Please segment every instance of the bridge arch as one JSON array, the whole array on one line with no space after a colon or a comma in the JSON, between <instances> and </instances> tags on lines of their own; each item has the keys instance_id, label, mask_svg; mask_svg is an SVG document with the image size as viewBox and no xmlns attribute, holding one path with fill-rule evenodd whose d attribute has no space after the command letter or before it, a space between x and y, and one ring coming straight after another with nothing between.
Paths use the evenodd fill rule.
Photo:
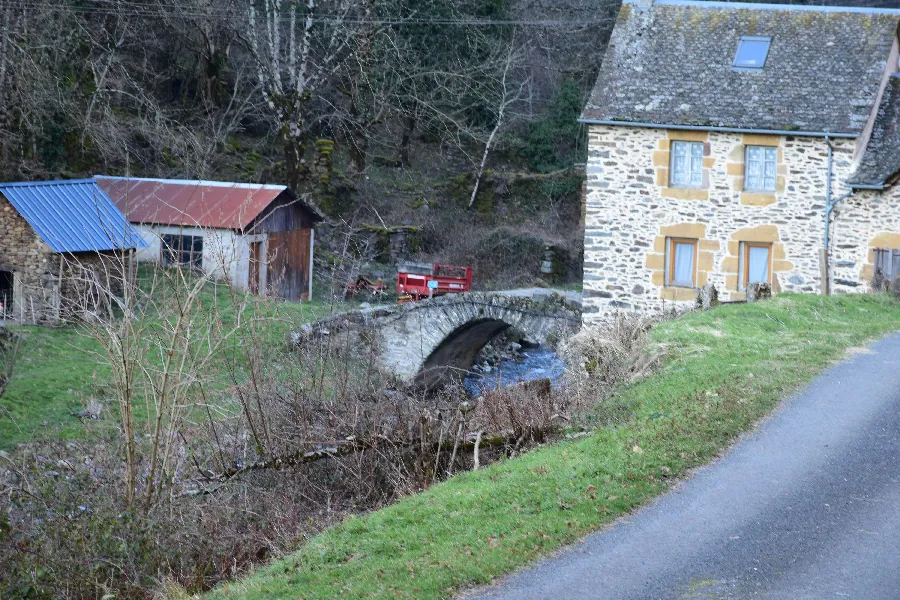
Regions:
<instances>
[{"instance_id":1,"label":"bridge arch","mask_svg":"<svg viewBox=\"0 0 900 600\"><path fill-rule=\"evenodd\" d=\"M377 361L382 368L392 372L403 380L428 389L439 386L450 378L459 376L470 369L479 351L497 335L511 326L539 344L551 344L579 328L581 324L580 296L570 292L557 293L552 290L537 289L506 292L481 292L449 295L438 298L403 304L379 307L344 314L321 321L294 335L294 342L300 344L318 330L333 332L337 330L353 328L375 332Z\"/></svg>"},{"instance_id":2,"label":"bridge arch","mask_svg":"<svg viewBox=\"0 0 900 600\"><path fill-rule=\"evenodd\" d=\"M469 321L459 326L440 342L423 362L415 378L417 386L429 389L438 387L449 378L464 374L471 369L480 350L499 334L512 326L500 320L487 318L482 318Z\"/></svg>"}]
</instances>

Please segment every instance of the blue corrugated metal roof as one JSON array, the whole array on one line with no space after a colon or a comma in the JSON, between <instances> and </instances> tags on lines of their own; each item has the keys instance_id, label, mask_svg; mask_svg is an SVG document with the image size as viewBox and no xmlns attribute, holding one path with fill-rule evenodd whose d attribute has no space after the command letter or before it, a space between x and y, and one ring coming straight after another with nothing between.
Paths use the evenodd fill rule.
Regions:
<instances>
[{"instance_id":1,"label":"blue corrugated metal roof","mask_svg":"<svg viewBox=\"0 0 900 600\"><path fill-rule=\"evenodd\" d=\"M75 252L111 250L142 247L146 245L137 232L93 179L38 182L0 183L0 191L26 220L40 237L55 252Z\"/></svg>"}]
</instances>

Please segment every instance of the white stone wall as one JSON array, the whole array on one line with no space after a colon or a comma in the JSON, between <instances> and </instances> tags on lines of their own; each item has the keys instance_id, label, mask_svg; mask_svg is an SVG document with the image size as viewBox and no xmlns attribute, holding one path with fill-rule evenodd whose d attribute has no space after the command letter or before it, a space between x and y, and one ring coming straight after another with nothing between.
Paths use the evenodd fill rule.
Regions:
<instances>
[{"instance_id":1,"label":"white stone wall","mask_svg":"<svg viewBox=\"0 0 900 600\"><path fill-rule=\"evenodd\" d=\"M199 236L204 237L202 264L203 270L218 279L227 279L239 289L248 289L250 241L263 241L262 258L266 259L264 236L245 236L226 229L209 229L194 227L162 226L155 225L135 224L136 228L148 246L137 251L137 261L142 262L160 262L162 255L162 235L167 234ZM261 265L261 272L265 278L265 265ZM261 289L265 289L265 281L262 281Z\"/></svg>"},{"instance_id":2,"label":"white stone wall","mask_svg":"<svg viewBox=\"0 0 900 600\"><path fill-rule=\"evenodd\" d=\"M744 293L738 289L738 250L741 240L773 243L773 286L775 291L821 293L820 250L823 246L827 163L827 146L824 139L789 136L765 136L715 132L684 132L660 129L591 125L589 132L589 154L587 169L584 286L585 322L607 320L618 310L648 312L692 306L696 291L685 288L666 288L663 281L665 236L700 238L697 284L714 283L724 301L743 299ZM833 226L831 261L834 292L868 291L867 280L871 277L872 247L900 247L900 193L860 192L838 206ZM673 138L705 142L703 190L679 190L668 187L668 147ZM776 145L779 149L777 190L769 195L743 192L743 157L745 144ZM834 198L848 190L840 183L850 175L856 141L851 139L835 139L832 182Z\"/></svg>"}]
</instances>

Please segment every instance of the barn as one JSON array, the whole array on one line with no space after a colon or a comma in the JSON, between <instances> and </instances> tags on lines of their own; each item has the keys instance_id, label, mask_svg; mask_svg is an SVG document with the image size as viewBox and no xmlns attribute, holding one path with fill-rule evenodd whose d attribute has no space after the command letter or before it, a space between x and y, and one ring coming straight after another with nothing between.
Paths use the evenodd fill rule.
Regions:
<instances>
[{"instance_id":1,"label":"barn","mask_svg":"<svg viewBox=\"0 0 900 600\"><path fill-rule=\"evenodd\" d=\"M312 273L315 224L324 218L314 206L285 186L211 181L95 176L96 181L139 232L146 245L136 253L138 261L202 270L215 278L230 281L236 288L253 293L265 293L281 299L297 301L310 299L312 295Z\"/></svg>"},{"instance_id":2,"label":"barn","mask_svg":"<svg viewBox=\"0 0 900 600\"><path fill-rule=\"evenodd\" d=\"M71 318L89 318L92 310L108 310L111 299L121 296L133 273L131 261L135 249L142 249L143 240L93 179L60 181L0 183L0 321L8 320L23 323L50 323Z\"/></svg>"}]
</instances>

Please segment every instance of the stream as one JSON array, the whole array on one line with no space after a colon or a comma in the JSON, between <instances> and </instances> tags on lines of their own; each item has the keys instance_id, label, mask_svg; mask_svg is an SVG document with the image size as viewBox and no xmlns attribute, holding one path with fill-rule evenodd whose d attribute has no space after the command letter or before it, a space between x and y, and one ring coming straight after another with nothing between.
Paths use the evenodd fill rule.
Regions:
<instances>
[{"instance_id":1,"label":"stream","mask_svg":"<svg viewBox=\"0 0 900 600\"><path fill-rule=\"evenodd\" d=\"M464 383L466 389L472 396L479 396L485 391L536 379L548 378L555 388L558 384L564 372L565 364L561 358L553 351L543 346L538 346L522 350L518 357L501 361L487 373L472 372L465 378Z\"/></svg>"}]
</instances>

